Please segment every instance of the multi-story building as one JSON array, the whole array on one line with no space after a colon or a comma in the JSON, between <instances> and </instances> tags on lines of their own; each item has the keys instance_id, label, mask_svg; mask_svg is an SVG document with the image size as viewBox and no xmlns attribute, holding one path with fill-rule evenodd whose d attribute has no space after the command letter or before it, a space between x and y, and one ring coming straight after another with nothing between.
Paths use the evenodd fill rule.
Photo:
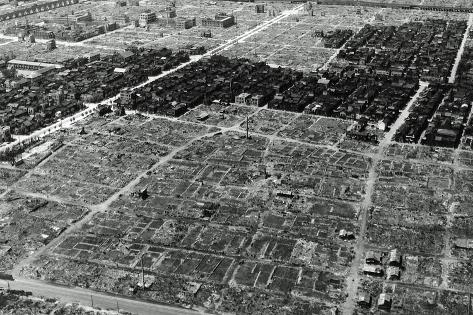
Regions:
<instances>
[{"instance_id":1,"label":"multi-story building","mask_svg":"<svg viewBox=\"0 0 473 315\"><path fill-rule=\"evenodd\" d=\"M119 28L118 24L116 22L113 22L105 24L105 30L108 32L113 31Z\"/></svg>"},{"instance_id":2,"label":"multi-story building","mask_svg":"<svg viewBox=\"0 0 473 315\"><path fill-rule=\"evenodd\" d=\"M139 25L143 27L144 27L151 23L156 21L157 20L156 13L154 12L144 12L140 14L139 19Z\"/></svg>"},{"instance_id":3,"label":"multi-story building","mask_svg":"<svg viewBox=\"0 0 473 315\"><path fill-rule=\"evenodd\" d=\"M46 39L55 38L54 32L46 29L46 28L34 25L17 25L15 26L7 27L4 34L11 35L18 35L19 41L23 41L25 40L32 41L30 35L34 35L34 38L39 38Z\"/></svg>"},{"instance_id":4,"label":"multi-story building","mask_svg":"<svg viewBox=\"0 0 473 315\"><path fill-rule=\"evenodd\" d=\"M225 28L230 27L235 24L235 19L233 15L229 15L222 13L218 14L216 14L214 19L208 18L206 18L202 19L202 26L207 27L216 27Z\"/></svg>"},{"instance_id":5,"label":"multi-story building","mask_svg":"<svg viewBox=\"0 0 473 315\"><path fill-rule=\"evenodd\" d=\"M92 17L90 12L88 11L81 11L71 15L69 15L54 17L50 20L50 22L60 24L78 23L81 22L88 22L92 21Z\"/></svg>"},{"instance_id":6,"label":"multi-story building","mask_svg":"<svg viewBox=\"0 0 473 315\"><path fill-rule=\"evenodd\" d=\"M245 105L249 105L252 95L248 93L241 93L241 94L235 97L235 103L238 104Z\"/></svg>"},{"instance_id":7,"label":"multi-story building","mask_svg":"<svg viewBox=\"0 0 473 315\"><path fill-rule=\"evenodd\" d=\"M44 68L54 68L59 69L64 67L60 64L55 64L39 62L26 61L14 59L8 61L8 67L10 68L14 68L20 70L38 70Z\"/></svg>"},{"instance_id":8,"label":"multi-story building","mask_svg":"<svg viewBox=\"0 0 473 315\"><path fill-rule=\"evenodd\" d=\"M32 30L33 33L36 38L47 39L51 39L55 38L55 35L53 31L46 30L44 29L37 28Z\"/></svg>"},{"instance_id":9,"label":"multi-story building","mask_svg":"<svg viewBox=\"0 0 473 315\"><path fill-rule=\"evenodd\" d=\"M250 105L255 106L262 106L264 99L263 95L257 95L253 96L250 100Z\"/></svg>"},{"instance_id":10,"label":"multi-story building","mask_svg":"<svg viewBox=\"0 0 473 315\"><path fill-rule=\"evenodd\" d=\"M120 98L121 104L126 105L131 105L133 104L135 99L136 99L136 95L134 91L132 89L128 88L124 88L120 90Z\"/></svg>"},{"instance_id":11,"label":"multi-story building","mask_svg":"<svg viewBox=\"0 0 473 315\"><path fill-rule=\"evenodd\" d=\"M175 24L177 29L187 29L192 28L195 24L195 19L184 18L180 17L181 18L177 18Z\"/></svg>"},{"instance_id":12,"label":"multi-story building","mask_svg":"<svg viewBox=\"0 0 473 315\"><path fill-rule=\"evenodd\" d=\"M89 63L92 62L101 60L100 59L100 54L98 53L90 53L86 54L82 57L86 58Z\"/></svg>"},{"instance_id":13,"label":"multi-story building","mask_svg":"<svg viewBox=\"0 0 473 315\"><path fill-rule=\"evenodd\" d=\"M113 18L114 21L120 25L124 25L130 22L130 20L128 16L126 15L120 15L122 16L117 16Z\"/></svg>"}]
</instances>

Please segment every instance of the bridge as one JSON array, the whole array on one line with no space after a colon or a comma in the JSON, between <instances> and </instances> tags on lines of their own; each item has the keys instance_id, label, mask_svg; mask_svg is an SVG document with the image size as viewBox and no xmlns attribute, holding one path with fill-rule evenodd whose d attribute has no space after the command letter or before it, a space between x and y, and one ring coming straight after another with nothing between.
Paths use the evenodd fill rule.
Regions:
<instances>
[{"instance_id":1,"label":"bridge","mask_svg":"<svg viewBox=\"0 0 473 315\"><path fill-rule=\"evenodd\" d=\"M38 4L35 4L31 6L23 8L20 8L11 12L5 13L0 15L0 22L7 21L12 19L24 17L25 16L34 14L51 10L58 8L76 4L78 4L80 0L57 0L55 1L46 2Z\"/></svg>"},{"instance_id":2,"label":"bridge","mask_svg":"<svg viewBox=\"0 0 473 315\"><path fill-rule=\"evenodd\" d=\"M328 5L336 5L359 6L389 8L399 9L414 10L438 11L457 12L473 13L473 7L463 7L441 6L427 5L399 3L389 3L370 1L346 0L315 0L315 4Z\"/></svg>"}]
</instances>

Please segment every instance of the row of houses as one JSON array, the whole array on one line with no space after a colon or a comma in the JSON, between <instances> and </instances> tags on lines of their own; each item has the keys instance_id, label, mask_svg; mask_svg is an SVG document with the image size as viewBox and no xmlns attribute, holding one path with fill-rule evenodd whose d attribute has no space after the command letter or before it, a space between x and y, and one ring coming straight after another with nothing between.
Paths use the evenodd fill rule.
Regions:
<instances>
[{"instance_id":1,"label":"row of houses","mask_svg":"<svg viewBox=\"0 0 473 315\"><path fill-rule=\"evenodd\" d=\"M378 125L381 130L386 130L396 119L400 111L406 104L419 86L419 81L414 78L391 77L386 75L379 75L347 67L339 73L330 71L315 75L306 75L302 80L286 91L279 98L275 98L268 105L272 108L293 111L303 111L308 113L347 119L359 120L365 117L370 123Z\"/></svg>"},{"instance_id":2,"label":"row of houses","mask_svg":"<svg viewBox=\"0 0 473 315\"><path fill-rule=\"evenodd\" d=\"M127 108L138 109L147 112L180 115L189 109L203 103L208 105L212 102L231 103L253 106L261 106L268 104L269 108L357 120L366 124L374 125L383 132L395 121L399 113L419 87L419 80L397 77L383 76L348 68L340 73L329 71L322 73L304 75L300 72L289 69L272 68L263 63L254 63L247 60L231 59L219 56L207 59L184 68L162 80L157 81L142 89L131 92L135 95L129 95L129 91L123 90L120 102Z\"/></svg>"},{"instance_id":3,"label":"row of houses","mask_svg":"<svg viewBox=\"0 0 473 315\"><path fill-rule=\"evenodd\" d=\"M391 26L366 25L350 40L346 43L345 48L340 51L338 57L349 62L349 64L359 69L369 70L381 74L408 77L417 77L426 81L446 82L449 76L466 28L466 21L450 21L430 19L424 22L408 22L397 27Z\"/></svg>"},{"instance_id":4,"label":"row of houses","mask_svg":"<svg viewBox=\"0 0 473 315\"><path fill-rule=\"evenodd\" d=\"M428 125L424 136L421 140L422 145L423 144L434 146L452 147L456 147L459 145L463 130L470 113L473 99L469 88L464 88L458 85L451 88L446 94L445 98L436 111Z\"/></svg>"},{"instance_id":5,"label":"row of houses","mask_svg":"<svg viewBox=\"0 0 473 315\"><path fill-rule=\"evenodd\" d=\"M473 100L473 94L468 86L461 83L453 84L441 84L431 84L423 94L417 100L404 124L398 130L395 136L396 141L411 143L419 143L432 146L453 147L457 147L459 144L470 114ZM467 126L465 136L469 133Z\"/></svg>"},{"instance_id":6,"label":"row of houses","mask_svg":"<svg viewBox=\"0 0 473 315\"><path fill-rule=\"evenodd\" d=\"M61 67L56 68L50 67L50 71L29 80L22 79L13 89L0 94L0 125L10 127L11 133L23 135L28 134L35 130L54 123L59 118L70 115L84 108L84 103L98 102L104 99L117 95L124 86L135 86L144 81L151 75L155 75L190 59L187 54L183 52L173 53L167 49L157 50L126 51L107 56L91 55L68 61ZM39 63L25 62L14 60L10 62L11 67L26 66L45 66Z\"/></svg>"},{"instance_id":7,"label":"row of houses","mask_svg":"<svg viewBox=\"0 0 473 315\"><path fill-rule=\"evenodd\" d=\"M120 102L128 108L137 109L149 112L179 115L189 109L202 103L209 104L214 101L228 104L235 101L240 104L263 106L277 94L288 88L297 80L302 77L302 73L288 69L270 67L264 63L254 63L247 60L230 59L219 56L214 56L209 59L191 65L183 69L134 92L135 96L129 96L124 90Z\"/></svg>"},{"instance_id":8,"label":"row of houses","mask_svg":"<svg viewBox=\"0 0 473 315\"><path fill-rule=\"evenodd\" d=\"M437 83L435 84L431 84L417 100L413 106L410 113L405 122L397 131L395 135L395 140L399 142L414 143L418 143L422 135L423 131L427 128L430 119L442 101L447 91L444 85Z\"/></svg>"}]
</instances>

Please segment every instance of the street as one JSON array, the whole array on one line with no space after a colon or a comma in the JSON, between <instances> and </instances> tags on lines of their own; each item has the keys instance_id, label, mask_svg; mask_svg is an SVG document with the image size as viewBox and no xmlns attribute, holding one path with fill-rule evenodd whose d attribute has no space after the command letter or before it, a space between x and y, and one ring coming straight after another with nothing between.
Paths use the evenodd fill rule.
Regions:
<instances>
[{"instance_id":1,"label":"street","mask_svg":"<svg viewBox=\"0 0 473 315\"><path fill-rule=\"evenodd\" d=\"M99 293L94 291L80 288L71 288L53 285L46 282L35 280L25 280L19 279L17 280L8 282L4 280L0 280L0 287L5 288L10 287L10 289L19 290L30 291L36 296L54 297L64 303L78 303L85 306L91 306L92 302L94 307L105 309L117 310L117 304L120 311L127 311L136 314L157 314L161 315L182 314L199 314L199 312L192 310L164 305L155 304L127 298Z\"/></svg>"}]
</instances>

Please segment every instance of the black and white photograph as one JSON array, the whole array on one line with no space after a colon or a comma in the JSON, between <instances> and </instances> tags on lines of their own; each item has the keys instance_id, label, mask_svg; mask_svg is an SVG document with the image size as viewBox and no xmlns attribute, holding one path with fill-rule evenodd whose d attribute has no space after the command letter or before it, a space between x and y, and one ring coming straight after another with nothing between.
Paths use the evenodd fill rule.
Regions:
<instances>
[{"instance_id":1,"label":"black and white photograph","mask_svg":"<svg viewBox=\"0 0 473 315\"><path fill-rule=\"evenodd\" d=\"M472 0L0 0L0 315L404 315L473 315L473 6Z\"/></svg>"}]
</instances>

